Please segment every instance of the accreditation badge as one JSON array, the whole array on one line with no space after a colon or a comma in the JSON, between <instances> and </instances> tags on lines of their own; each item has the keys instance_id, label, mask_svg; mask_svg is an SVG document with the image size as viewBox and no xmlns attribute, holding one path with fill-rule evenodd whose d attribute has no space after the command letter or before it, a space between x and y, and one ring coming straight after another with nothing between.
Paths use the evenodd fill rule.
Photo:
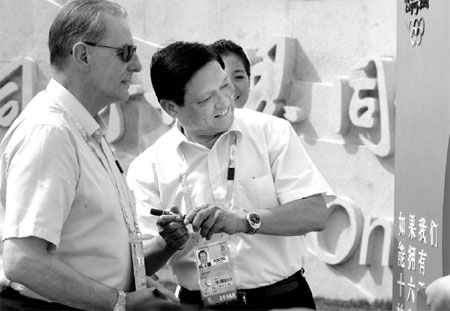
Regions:
<instances>
[{"instance_id":1,"label":"accreditation badge","mask_svg":"<svg viewBox=\"0 0 450 311\"><path fill-rule=\"evenodd\" d=\"M135 281L135 285L136 291L143 290L147 288L146 279L145 262L144 257L143 242L141 236L134 236L131 241L131 248L133 268L134 275Z\"/></svg>"},{"instance_id":2,"label":"accreditation badge","mask_svg":"<svg viewBox=\"0 0 450 311\"><path fill-rule=\"evenodd\" d=\"M196 257L201 295L205 305L213 305L231 301L237 300L237 296L233 273L228 246L226 242L219 242L198 248L195 253Z\"/></svg>"}]
</instances>

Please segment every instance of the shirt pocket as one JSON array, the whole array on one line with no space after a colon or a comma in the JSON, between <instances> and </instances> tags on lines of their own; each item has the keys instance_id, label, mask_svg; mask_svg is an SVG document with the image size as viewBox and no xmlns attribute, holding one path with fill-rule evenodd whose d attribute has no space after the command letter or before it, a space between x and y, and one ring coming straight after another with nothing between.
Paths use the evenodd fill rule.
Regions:
<instances>
[{"instance_id":1,"label":"shirt pocket","mask_svg":"<svg viewBox=\"0 0 450 311\"><path fill-rule=\"evenodd\" d=\"M269 174L261 177L242 180L236 180L236 198L235 205L238 210L246 209L252 210L253 209L270 208L278 206L279 202L276 196L275 187L272 175Z\"/></svg>"}]
</instances>

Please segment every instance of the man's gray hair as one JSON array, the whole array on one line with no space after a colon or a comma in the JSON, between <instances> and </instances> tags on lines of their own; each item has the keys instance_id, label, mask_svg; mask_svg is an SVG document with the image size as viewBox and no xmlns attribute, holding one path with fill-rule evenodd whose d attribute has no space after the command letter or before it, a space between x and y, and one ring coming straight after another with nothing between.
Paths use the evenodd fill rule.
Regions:
<instances>
[{"instance_id":1,"label":"man's gray hair","mask_svg":"<svg viewBox=\"0 0 450 311\"><path fill-rule=\"evenodd\" d=\"M96 43L103 39L107 32L106 26L102 17L105 15L117 16L126 18L127 14L126 10L118 4L105 0L74 0L63 6L55 18L50 29L48 44L50 52L50 64L57 70L62 70L64 66L67 57L71 52L73 47L77 42L84 41L88 41Z\"/></svg>"}]
</instances>

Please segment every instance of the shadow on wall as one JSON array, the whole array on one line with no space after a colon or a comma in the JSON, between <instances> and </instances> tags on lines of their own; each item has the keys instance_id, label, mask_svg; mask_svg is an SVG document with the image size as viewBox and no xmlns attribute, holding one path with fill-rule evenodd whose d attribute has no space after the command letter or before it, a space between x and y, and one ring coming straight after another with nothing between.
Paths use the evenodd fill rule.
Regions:
<instances>
[{"instance_id":1,"label":"shadow on wall","mask_svg":"<svg viewBox=\"0 0 450 311\"><path fill-rule=\"evenodd\" d=\"M356 286L360 286L361 281L367 273L370 273L372 282L377 285L382 285L385 280L385 275L393 265L393 224L391 220L384 218L371 217L363 216L362 212L350 198L338 197L330 204L329 211L329 215L326 227L322 232L310 233L306 238L308 250L328 265L331 273L344 276Z\"/></svg>"}]
</instances>

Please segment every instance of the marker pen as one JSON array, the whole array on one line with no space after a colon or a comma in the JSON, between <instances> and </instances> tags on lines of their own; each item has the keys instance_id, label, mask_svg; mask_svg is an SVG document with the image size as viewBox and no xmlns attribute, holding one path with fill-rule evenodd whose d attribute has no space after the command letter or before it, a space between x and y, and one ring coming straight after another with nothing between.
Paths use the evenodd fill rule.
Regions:
<instances>
[{"instance_id":1,"label":"marker pen","mask_svg":"<svg viewBox=\"0 0 450 311\"><path fill-rule=\"evenodd\" d=\"M150 214L155 216L168 215L179 215L179 214L174 213L170 211L158 209L152 208L150 210ZM183 219L184 219L185 215L180 215Z\"/></svg>"}]
</instances>

